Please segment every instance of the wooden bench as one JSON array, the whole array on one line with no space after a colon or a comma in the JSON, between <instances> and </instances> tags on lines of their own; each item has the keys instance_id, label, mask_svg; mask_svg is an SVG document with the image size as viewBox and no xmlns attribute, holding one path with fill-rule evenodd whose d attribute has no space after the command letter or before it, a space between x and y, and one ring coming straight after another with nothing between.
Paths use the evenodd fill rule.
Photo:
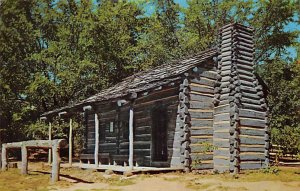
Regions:
<instances>
[{"instance_id":1,"label":"wooden bench","mask_svg":"<svg viewBox=\"0 0 300 191\"><path fill-rule=\"evenodd\" d=\"M82 164L82 160L87 160L88 164L90 164L90 161L95 159L95 155L93 154L89 154L83 153L81 154L80 155L80 161ZM106 159L110 165L111 161L111 157L110 153L99 153L98 155L100 162L101 160L102 159Z\"/></svg>"}]
</instances>

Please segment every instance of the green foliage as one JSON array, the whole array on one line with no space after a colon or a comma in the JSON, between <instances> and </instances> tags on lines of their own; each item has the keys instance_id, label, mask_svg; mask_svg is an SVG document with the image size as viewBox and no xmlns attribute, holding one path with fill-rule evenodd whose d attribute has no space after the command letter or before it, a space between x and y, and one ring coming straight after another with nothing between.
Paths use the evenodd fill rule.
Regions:
<instances>
[{"instance_id":1,"label":"green foliage","mask_svg":"<svg viewBox=\"0 0 300 191\"><path fill-rule=\"evenodd\" d=\"M255 5L250 1L241 1L237 0L221 1L193 0L188 1L189 7L183 10L185 17L183 23L185 27L181 30L180 40L183 46L184 52L191 53L196 53L202 50L204 50L213 45L216 45L216 38L220 27L231 22L240 22L245 24L249 24L248 19L249 15L251 14L250 10Z\"/></svg>"},{"instance_id":2,"label":"green foliage","mask_svg":"<svg viewBox=\"0 0 300 191\"><path fill-rule=\"evenodd\" d=\"M297 12L295 12L297 5L297 1L284 0L266 1L261 0L256 2L253 8L257 10L253 12L253 19L251 19L250 23L256 30L256 59L259 61L263 61L270 58L274 56L281 56L285 54L287 55L286 48L291 45L297 42L297 36L299 36L299 30L294 31L290 31L286 30L287 24L290 23L295 23L299 20L299 16Z\"/></svg>"},{"instance_id":3,"label":"green foliage","mask_svg":"<svg viewBox=\"0 0 300 191\"><path fill-rule=\"evenodd\" d=\"M193 160L192 167L195 168L199 165L200 165L202 160L201 161L201 156L206 155L204 154L210 153L217 149L219 147L212 145L214 144L203 142L199 143L197 143L199 150L195 156L195 159Z\"/></svg>"},{"instance_id":4,"label":"green foliage","mask_svg":"<svg viewBox=\"0 0 300 191\"><path fill-rule=\"evenodd\" d=\"M270 167L269 167L261 169L262 172L266 174L274 174L278 175L280 171L280 169L278 167L274 166Z\"/></svg>"},{"instance_id":5,"label":"green foliage","mask_svg":"<svg viewBox=\"0 0 300 191\"><path fill-rule=\"evenodd\" d=\"M132 74L183 56L201 51L216 44L216 38L219 27L230 22L238 22L254 26L256 30L256 57L258 61L266 60L283 55L289 46L298 46L297 37L299 30L291 31L285 30L288 23L299 22L296 1L254 1L230 0L226 1L202 0L188 0L188 7L184 8L170 0L158 1L154 0L120 1L116 4L112 1L72 0L33 0L29 1L13 0L2 0L0 9L0 140L9 141L21 140L28 138L47 138L47 128L40 122L35 122L41 113L72 103L92 95ZM283 64L279 65L274 62L265 64L262 75L270 87L271 91L269 99L273 121L271 126L278 130L278 136L282 130L296 135L298 131L296 127L299 122L299 88L300 79L296 75L299 70L299 64ZM67 137L67 128L58 124L56 135L60 137ZM283 139L273 136L273 141L282 143ZM289 66L290 73L286 73L285 66ZM297 144L292 138L288 143ZM152 13L148 11L150 5L153 9ZM278 91L279 96L275 96Z\"/></svg>"},{"instance_id":6,"label":"green foliage","mask_svg":"<svg viewBox=\"0 0 300 191\"><path fill-rule=\"evenodd\" d=\"M26 126L24 131L27 139L48 139L49 135L49 127L50 123L41 120L37 120L37 121ZM83 127L82 120L79 116L73 116L72 118L73 142L73 148L76 152L74 153L78 153L83 149L84 141L84 135L85 131ZM53 118L53 122L51 122L52 135L52 139L61 138L69 139L69 137L70 123L68 119L60 118Z\"/></svg>"},{"instance_id":7,"label":"green foliage","mask_svg":"<svg viewBox=\"0 0 300 191\"><path fill-rule=\"evenodd\" d=\"M293 153L297 154L300 150L300 97L299 99L300 91L300 65L296 62L288 63L280 59L276 59L266 63L260 67L260 71L261 75L267 83L269 90L269 94L267 98L269 105L271 116L270 126L272 127L271 134L271 140L273 144L280 145L282 149L283 154L289 153Z\"/></svg>"},{"instance_id":8,"label":"green foliage","mask_svg":"<svg viewBox=\"0 0 300 191\"><path fill-rule=\"evenodd\" d=\"M293 153L295 154L300 153L300 128L298 127L294 127L286 126L282 128L272 128L271 134L272 136L272 143L276 144L277 145L281 145L282 147L282 155L288 154L289 153Z\"/></svg>"}]
</instances>

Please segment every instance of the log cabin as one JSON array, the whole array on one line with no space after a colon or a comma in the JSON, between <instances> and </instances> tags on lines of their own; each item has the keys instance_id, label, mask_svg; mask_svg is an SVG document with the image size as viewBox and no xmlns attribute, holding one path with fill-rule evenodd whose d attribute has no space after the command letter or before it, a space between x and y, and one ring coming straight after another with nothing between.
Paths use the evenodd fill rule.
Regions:
<instances>
[{"instance_id":1,"label":"log cabin","mask_svg":"<svg viewBox=\"0 0 300 191\"><path fill-rule=\"evenodd\" d=\"M128 166L132 168L137 166L176 169L181 169L186 171L207 169L222 172L228 171L237 174L240 170L265 168L269 165L269 144L268 109L265 98L264 84L254 72L254 57L253 28L234 23L220 28L217 47L209 49L198 54L168 63L149 70L140 72L128 77L114 86L104 90L93 96L72 105L44 113L42 116L52 116L62 112L84 112L85 147L80 159L85 163L92 163L99 167L106 165Z\"/></svg>"}]
</instances>

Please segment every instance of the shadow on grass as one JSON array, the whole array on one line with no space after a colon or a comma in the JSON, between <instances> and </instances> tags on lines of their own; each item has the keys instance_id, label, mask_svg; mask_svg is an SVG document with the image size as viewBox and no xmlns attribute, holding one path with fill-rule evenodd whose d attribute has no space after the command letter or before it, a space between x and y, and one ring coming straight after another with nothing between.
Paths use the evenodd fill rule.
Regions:
<instances>
[{"instance_id":1,"label":"shadow on grass","mask_svg":"<svg viewBox=\"0 0 300 191\"><path fill-rule=\"evenodd\" d=\"M68 179L74 180L73 184L74 183L84 183L91 184L95 182L86 181L75 177L73 177L69 175L60 174L60 176ZM43 174L48 174L50 175L51 173L43 171L33 171L31 172L35 172Z\"/></svg>"}]
</instances>

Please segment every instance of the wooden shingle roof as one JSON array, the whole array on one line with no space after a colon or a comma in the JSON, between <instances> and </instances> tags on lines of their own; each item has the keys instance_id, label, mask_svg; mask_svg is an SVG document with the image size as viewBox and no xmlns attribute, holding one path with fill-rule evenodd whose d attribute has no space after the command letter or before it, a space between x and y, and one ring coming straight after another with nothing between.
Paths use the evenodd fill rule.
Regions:
<instances>
[{"instance_id":1,"label":"wooden shingle roof","mask_svg":"<svg viewBox=\"0 0 300 191\"><path fill-rule=\"evenodd\" d=\"M170 62L148 70L137 73L124 79L124 80L109 88L101 91L97 94L76 103L72 105L56 109L42 114L42 116L45 116L57 113L74 107L86 105L96 102L99 102L113 99L120 98L132 93L136 93L140 92L163 85L167 84L173 81L180 79L180 75L194 67L199 64L208 60L217 55L217 49L213 48L192 56L182 59Z\"/></svg>"}]
</instances>

